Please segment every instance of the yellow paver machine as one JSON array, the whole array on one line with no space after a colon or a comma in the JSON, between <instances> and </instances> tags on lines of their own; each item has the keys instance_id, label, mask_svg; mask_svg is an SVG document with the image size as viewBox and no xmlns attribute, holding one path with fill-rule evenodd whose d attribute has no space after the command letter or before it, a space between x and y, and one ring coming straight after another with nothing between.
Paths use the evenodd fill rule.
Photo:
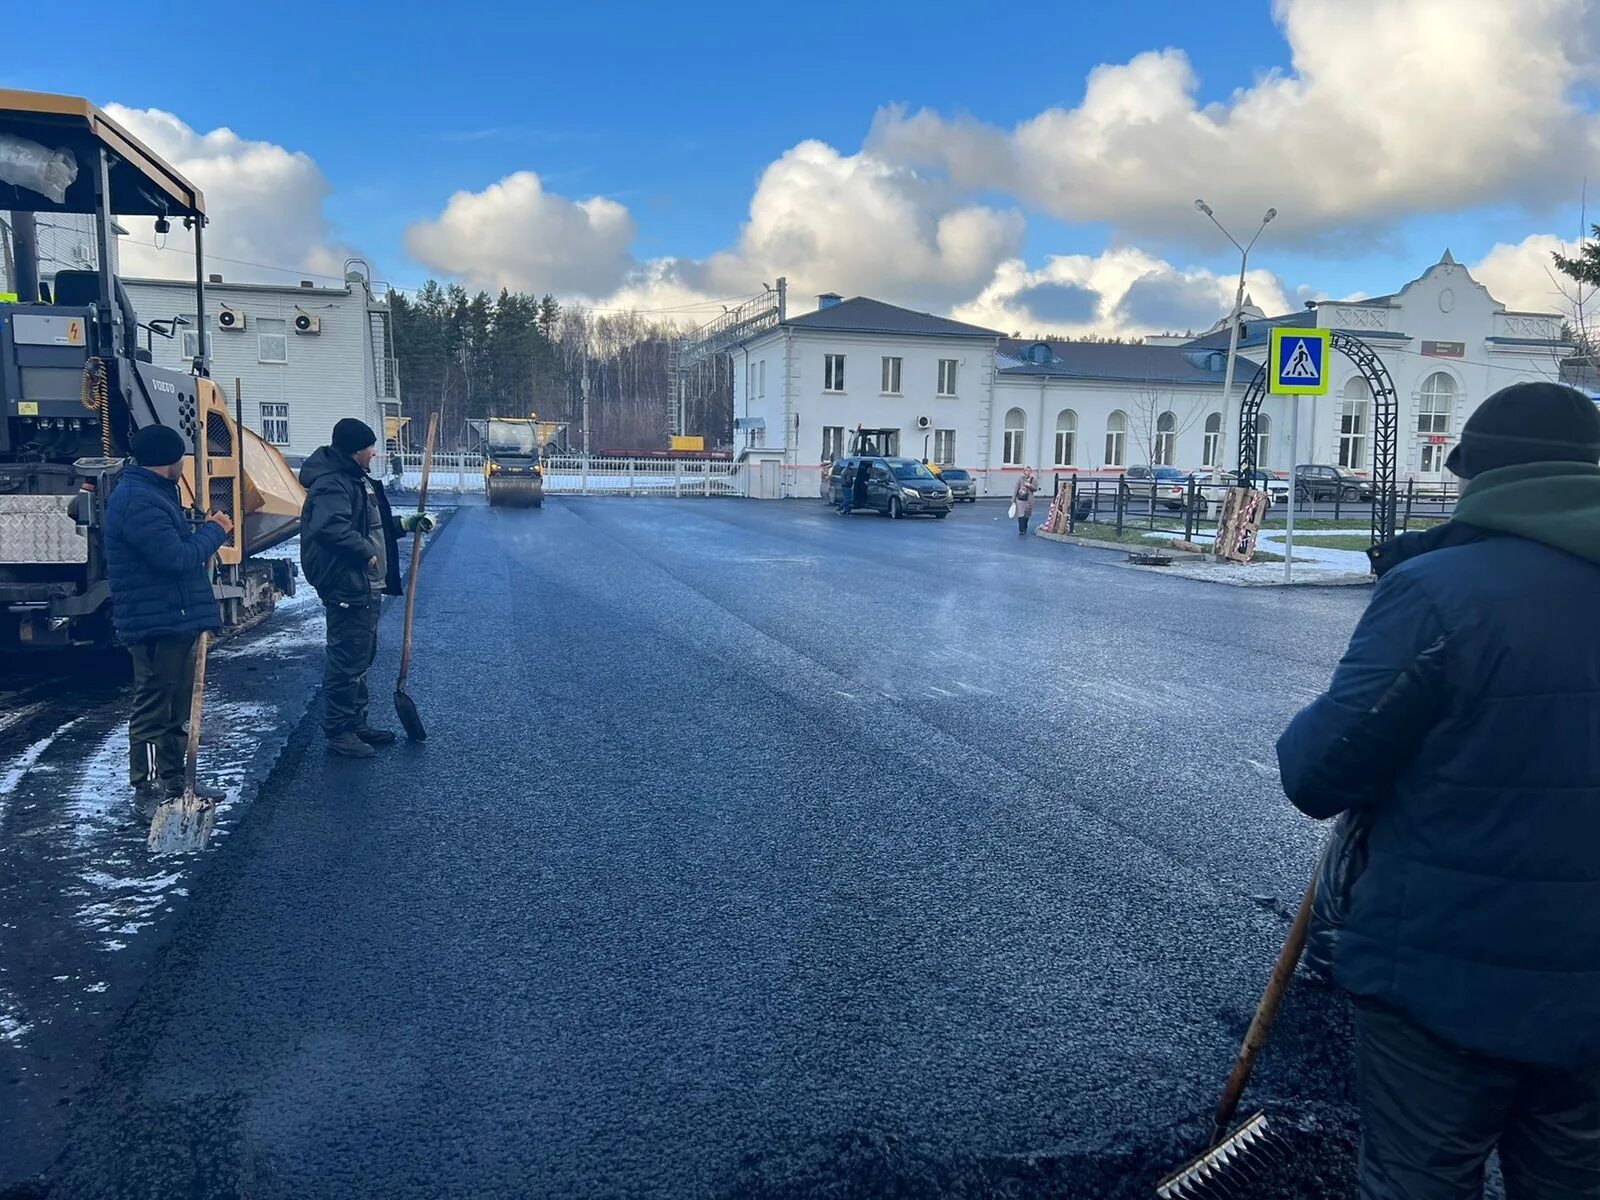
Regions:
<instances>
[{"instance_id":1,"label":"yellow paver machine","mask_svg":"<svg viewBox=\"0 0 1600 1200\"><path fill-rule=\"evenodd\" d=\"M203 250L204 201L200 191L92 103L71 97L0 89L0 324L0 649L108 644L113 640L103 540L105 505L127 465L130 439L138 428L159 423L179 430L189 447L183 491L198 522L210 508L228 512L236 526L217 556L213 583L227 629L240 627L269 614L278 599L294 590L294 562L254 557L296 535L304 492L279 451L245 428L209 373L207 337L198 337L189 372L156 368L138 344L139 321L124 287L111 268L117 217L153 218L160 234L179 224L192 233L195 267L194 302L200 331L207 328ZM40 275L36 215L92 215L96 244L91 266Z\"/></svg>"}]
</instances>

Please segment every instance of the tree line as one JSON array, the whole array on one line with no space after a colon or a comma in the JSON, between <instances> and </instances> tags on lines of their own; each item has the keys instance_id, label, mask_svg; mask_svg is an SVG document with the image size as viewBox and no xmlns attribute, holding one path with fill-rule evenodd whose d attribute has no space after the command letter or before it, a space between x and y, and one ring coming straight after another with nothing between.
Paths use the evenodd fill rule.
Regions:
<instances>
[{"instance_id":1,"label":"tree line","mask_svg":"<svg viewBox=\"0 0 1600 1200\"><path fill-rule=\"evenodd\" d=\"M405 414L412 418L408 442L418 448L430 415L440 413L440 447L459 450L476 443L468 422L492 416L529 416L569 423L569 445L583 447L583 378L589 379L589 441L592 452L661 450L667 446L670 349L681 332L675 325L634 312L596 313L576 305L562 305L552 296L502 290L497 298L429 280L413 295L391 291L388 297ZM727 444L732 424L732 377L720 371L686 415L686 432L704 435L708 449Z\"/></svg>"}]
</instances>

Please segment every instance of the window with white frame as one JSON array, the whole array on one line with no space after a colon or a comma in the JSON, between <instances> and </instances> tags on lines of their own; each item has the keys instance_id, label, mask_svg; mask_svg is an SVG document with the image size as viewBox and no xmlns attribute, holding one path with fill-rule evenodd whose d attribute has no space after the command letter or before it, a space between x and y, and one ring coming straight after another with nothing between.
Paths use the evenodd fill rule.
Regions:
<instances>
[{"instance_id":1,"label":"window with white frame","mask_svg":"<svg viewBox=\"0 0 1600 1200\"><path fill-rule=\"evenodd\" d=\"M1177 419L1172 411L1164 411L1157 418L1153 450L1153 464L1170 466L1174 463Z\"/></svg>"},{"instance_id":2,"label":"window with white frame","mask_svg":"<svg viewBox=\"0 0 1600 1200\"><path fill-rule=\"evenodd\" d=\"M1055 466L1071 466L1075 461L1075 445L1077 418L1075 411L1066 408L1058 414L1055 430Z\"/></svg>"},{"instance_id":3,"label":"window with white frame","mask_svg":"<svg viewBox=\"0 0 1600 1200\"><path fill-rule=\"evenodd\" d=\"M941 466L953 466L955 462L955 430L951 429L935 429L933 446L934 462Z\"/></svg>"},{"instance_id":4,"label":"window with white frame","mask_svg":"<svg viewBox=\"0 0 1600 1200\"><path fill-rule=\"evenodd\" d=\"M289 413L288 403L272 403L262 402L260 406L260 421L263 440L273 445L282 446L290 444Z\"/></svg>"},{"instance_id":5,"label":"window with white frame","mask_svg":"<svg viewBox=\"0 0 1600 1200\"><path fill-rule=\"evenodd\" d=\"M1026 417L1021 408L1012 408L1007 413L1004 421L1002 465L1011 466L1020 466L1024 464Z\"/></svg>"},{"instance_id":6,"label":"window with white frame","mask_svg":"<svg viewBox=\"0 0 1600 1200\"><path fill-rule=\"evenodd\" d=\"M941 397L954 397L957 393L956 389L958 360L954 359L939 359L938 364L938 380L937 395Z\"/></svg>"},{"instance_id":7,"label":"window with white frame","mask_svg":"<svg viewBox=\"0 0 1600 1200\"><path fill-rule=\"evenodd\" d=\"M1218 465L1218 458L1220 451L1221 427L1221 413L1213 412L1206 417L1203 428L1203 442L1202 465L1206 467L1214 467Z\"/></svg>"},{"instance_id":8,"label":"window with white frame","mask_svg":"<svg viewBox=\"0 0 1600 1200\"><path fill-rule=\"evenodd\" d=\"M1418 397L1417 432L1423 435L1445 435L1449 433L1452 408L1456 390L1454 380L1444 372L1435 372L1425 380Z\"/></svg>"},{"instance_id":9,"label":"window with white frame","mask_svg":"<svg viewBox=\"0 0 1600 1200\"><path fill-rule=\"evenodd\" d=\"M1261 469L1268 469L1270 465L1270 442L1271 424L1270 419L1265 413L1257 415L1256 426L1256 466Z\"/></svg>"},{"instance_id":10,"label":"window with white frame","mask_svg":"<svg viewBox=\"0 0 1600 1200\"><path fill-rule=\"evenodd\" d=\"M287 334L287 322L283 319L259 319L255 322L258 333L258 361L262 363L286 363L288 339Z\"/></svg>"},{"instance_id":11,"label":"window with white frame","mask_svg":"<svg viewBox=\"0 0 1600 1200\"><path fill-rule=\"evenodd\" d=\"M844 455L844 428L839 426L825 426L822 431L823 435L822 446L822 462L829 463Z\"/></svg>"},{"instance_id":12,"label":"window with white frame","mask_svg":"<svg viewBox=\"0 0 1600 1200\"><path fill-rule=\"evenodd\" d=\"M186 323L178 327L181 331L181 349L185 367L199 354L200 336L196 315L186 314L181 319ZM211 334L208 330L205 335L206 352L209 358L214 352L214 342Z\"/></svg>"},{"instance_id":13,"label":"window with white frame","mask_svg":"<svg viewBox=\"0 0 1600 1200\"><path fill-rule=\"evenodd\" d=\"M1106 428L1104 465L1108 467L1121 467L1126 465L1127 414L1118 409L1109 416Z\"/></svg>"},{"instance_id":14,"label":"window with white frame","mask_svg":"<svg viewBox=\"0 0 1600 1200\"><path fill-rule=\"evenodd\" d=\"M824 390L831 392L843 392L845 383L845 354L829 354L825 356L824 369Z\"/></svg>"},{"instance_id":15,"label":"window with white frame","mask_svg":"<svg viewBox=\"0 0 1600 1200\"><path fill-rule=\"evenodd\" d=\"M1365 470L1367 458L1367 443L1371 409L1371 389L1363 376L1355 376L1347 382L1343 391L1341 409L1338 465L1354 470Z\"/></svg>"},{"instance_id":16,"label":"window with white frame","mask_svg":"<svg viewBox=\"0 0 1600 1200\"><path fill-rule=\"evenodd\" d=\"M882 359L881 390L884 394L899 395L901 391L902 358L897 356L884 356Z\"/></svg>"},{"instance_id":17,"label":"window with white frame","mask_svg":"<svg viewBox=\"0 0 1600 1200\"><path fill-rule=\"evenodd\" d=\"M765 399L765 392L766 364L764 359L759 361L758 365L757 392L758 397Z\"/></svg>"}]
</instances>

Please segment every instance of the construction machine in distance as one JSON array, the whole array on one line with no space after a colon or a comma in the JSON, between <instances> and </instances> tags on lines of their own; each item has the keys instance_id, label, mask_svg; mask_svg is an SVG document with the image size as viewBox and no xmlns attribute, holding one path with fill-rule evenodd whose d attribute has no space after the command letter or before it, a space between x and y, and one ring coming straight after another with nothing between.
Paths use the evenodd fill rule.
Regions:
<instances>
[{"instance_id":1,"label":"construction machine in distance","mask_svg":"<svg viewBox=\"0 0 1600 1200\"><path fill-rule=\"evenodd\" d=\"M486 498L489 505L521 505L542 508L544 483L540 457L541 440L548 424L539 422L536 418L504 418L491 416L485 423L483 450Z\"/></svg>"},{"instance_id":2,"label":"construction machine in distance","mask_svg":"<svg viewBox=\"0 0 1600 1200\"><path fill-rule=\"evenodd\" d=\"M9 252L0 265L0 500L0 650L114 644L104 539L106 503L127 468L130 440L137 429L160 423L180 431L189 450L180 490L197 523L212 509L227 513L236 525L214 560L213 586L227 631L267 616L296 583L293 561L252 557L296 535L305 492L280 453L245 427L209 374L202 233L206 220L202 193L97 107L84 99L0 89L0 218L6 218ZM193 233L197 354L188 373L155 367L137 342L139 323L125 289L110 267L118 216L154 218L158 234L180 223ZM94 269L57 271L52 279L40 279L35 214L92 214L98 243Z\"/></svg>"}]
</instances>

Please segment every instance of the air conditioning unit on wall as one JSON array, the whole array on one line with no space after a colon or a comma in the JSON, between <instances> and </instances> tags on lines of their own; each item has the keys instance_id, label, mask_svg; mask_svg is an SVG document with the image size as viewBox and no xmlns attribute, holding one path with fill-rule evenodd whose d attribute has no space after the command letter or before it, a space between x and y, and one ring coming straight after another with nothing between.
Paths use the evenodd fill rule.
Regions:
<instances>
[{"instance_id":1,"label":"air conditioning unit on wall","mask_svg":"<svg viewBox=\"0 0 1600 1200\"><path fill-rule=\"evenodd\" d=\"M219 308L217 319L218 328L225 331L238 331L246 328L247 320L245 313L225 306Z\"/></svg>"},{"instance_id":2,"label":"air conditioning unit on wall","mask_svg":"<svg viewBox=\"0 0 1600 1200\"><path fill-rule=\"evenodd\" d=\"M917 419L917 428L924 430L931 428L933 424L933 419L928 416L919 416Z\"/></svg>"},{"instance_id":3,"label":"air conditioning unit on wall","mask_svg":"<svg viewBox=\"0 0 1600 1200\"><path fill-rule=\"evenodd\" d=\"M321 317L298 311L293 320L293 326L296 334L317 335L321 333Z\"/></svg>"}]
</instances>

